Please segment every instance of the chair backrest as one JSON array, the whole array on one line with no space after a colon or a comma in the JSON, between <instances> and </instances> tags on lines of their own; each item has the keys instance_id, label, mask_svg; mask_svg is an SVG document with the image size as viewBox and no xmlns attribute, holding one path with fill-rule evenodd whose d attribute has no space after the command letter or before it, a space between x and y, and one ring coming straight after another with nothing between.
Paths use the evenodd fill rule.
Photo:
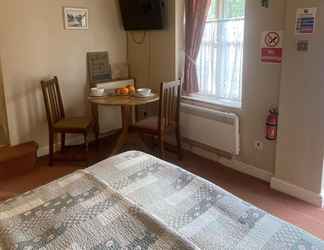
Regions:
<instances>
[{"instance_id":1,"label":"chair backrest","mask_svg":"<svg viewBox=\"0 0 324 250\"><path fill-rule=\"evenodd\" d=\"M159 127L160 131L163 131L170 127L174 125L179 126L180 112L181 90L181 80L176 80L178 81L166 82L161 83L160 91L160 95L159 118Z\"/></svg>"},{"instance_id":2,"label":"chair backrest","mask_svg":"<svg viewBox=\"0 0 324 250\"><path fill-rule=\"evenodd\" d=\"M63 103L61 94L58 81L58 79L55 75L55 77L49 80L45 81L41 81L41 85L44 99L47 116L48 124L50 128L57 122L60 120L64 119L65 116Z\"/></svg>"}]
</instances>

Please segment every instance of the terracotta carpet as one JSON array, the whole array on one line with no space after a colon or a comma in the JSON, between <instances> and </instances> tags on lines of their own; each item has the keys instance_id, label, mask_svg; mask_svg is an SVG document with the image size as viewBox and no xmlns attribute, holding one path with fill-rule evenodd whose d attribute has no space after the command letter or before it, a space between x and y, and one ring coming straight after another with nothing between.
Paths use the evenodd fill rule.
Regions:
<instances>
[{"instance_id":1,"label":"terracotta carpet","mask_svg":"<svg viewBox=\"0 0 324 250\"><path fill-rule=\"evenodd\" d=\"M202 158L188 152L184 152L184 159L180 162L176 161L176 156L172 153L167 153L167 160L179 165L195 174L207 179L237 196L278 217L302 228L323 239L324 239L324 209L317 208L304 202L270 189L269 184L252 177L240 173L223 166L219 164ZM78 169L87 167L86 162L57 161L53 167L47 167L47 157L39 158L36 168L29 174L0 182L0 201L9 197L29 190L49 182L74 171ZM113 137L101 140L99 151L97 151L95 146L91 145L88 165L91 165L108 157L111 150L112 142L116 139ZM70 158L79 158L84 156L84 152L78 147L72 147L67 149L64 154L56 154L63 159ZM128 146L123 150L140 149L136 147L136 139L132 146Z\"/></svg>"}]
</instances>

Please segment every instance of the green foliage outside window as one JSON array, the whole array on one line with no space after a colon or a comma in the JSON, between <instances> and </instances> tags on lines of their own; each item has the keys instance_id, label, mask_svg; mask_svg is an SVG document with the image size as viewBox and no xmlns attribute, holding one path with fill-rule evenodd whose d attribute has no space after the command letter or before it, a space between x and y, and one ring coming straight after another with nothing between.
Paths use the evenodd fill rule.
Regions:
<instances>
[{"instance_id":1,"label":"green foliage outside window","mask_svg":"<svg viewBox=\"0 0 324 250\"><path fill-rule=\"evenodd\" d=\"M216 19L217 17L217 13L218 5L217 0L212 0L208 16L208 19Z\"/></svg>"},{"instance_id":2,"label":"green foliage outside window","mask_svg":"<svg viewBox=\"0 0 324 250\"><path fill-rule=\"evenodd\" d=\"M245 13L245 0L212 0L211 6L209 12L208 19L214 19L219 17L217 16L220 15L220 18L231 18L244 17ZM220 14L218 14L218 8L222 7L221 8Z\"/></svg>"}]
</instances>

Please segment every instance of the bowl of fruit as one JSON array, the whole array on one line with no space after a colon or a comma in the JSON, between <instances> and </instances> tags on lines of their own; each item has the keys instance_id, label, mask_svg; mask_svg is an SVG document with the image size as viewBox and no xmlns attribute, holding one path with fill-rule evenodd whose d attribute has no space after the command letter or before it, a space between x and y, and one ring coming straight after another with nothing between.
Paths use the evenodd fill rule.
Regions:
<instances>
[{"instance_id":1,"label":"bowl of fruit","mask_svg":"<svg viewBox=\"0 0 324 250\"><path fill-rule=\"evenodd\" d=\"M118 95L122 96L133 95L136 91L134 86L133 85L129 85L127 86L122 88L118 88L115 90L115 94Z\"/></svg>"}]
</instances>

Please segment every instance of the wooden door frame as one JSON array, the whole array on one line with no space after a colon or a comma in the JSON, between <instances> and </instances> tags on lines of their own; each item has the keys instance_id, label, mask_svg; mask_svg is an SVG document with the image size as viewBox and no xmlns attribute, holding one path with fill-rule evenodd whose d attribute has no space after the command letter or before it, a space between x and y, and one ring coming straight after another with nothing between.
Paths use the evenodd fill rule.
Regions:
<instances>
[{"instance_id":1,"label":"wooden door frame","mask_svg":"<svg viewBox=\"0 0 324 250\"><path fill-rule=\"evenodd\" d=\"M10 140L8 124L8 120L7 109L5 93L2 69L2 65L1 56L0 58L0 125L0 129L4 129L4 134L5 138L3 139L6 141L2 142L0 140L0 144L10 144ZM4 123L4 127L3 125L2 123Z\"/></svg>"}]
</instances>

